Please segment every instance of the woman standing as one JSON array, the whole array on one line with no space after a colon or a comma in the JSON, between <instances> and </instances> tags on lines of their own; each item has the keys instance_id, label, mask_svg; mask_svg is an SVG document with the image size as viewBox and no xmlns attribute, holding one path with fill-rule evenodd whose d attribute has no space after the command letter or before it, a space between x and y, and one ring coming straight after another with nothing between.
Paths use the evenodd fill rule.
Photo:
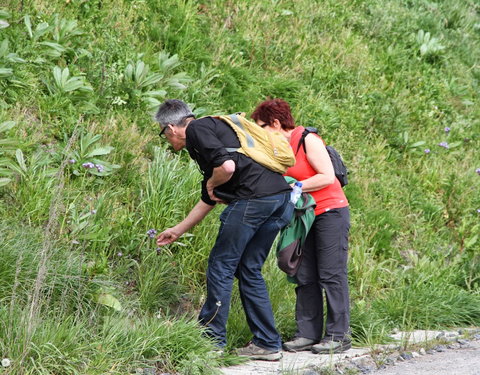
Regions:
<instances>
[{"instance_id":1,"label":"woman standing","mask_svg":"<svg viewBox=\"0 0 480 375\"><path fill-rule=\"evenodd\" d=\"M252 115L257 124L271 131L279 131L288 139L296 156L296 164L287 170L286 174L303 183L303 191L311 194L316 201L315 220L308 234L303 251L303 259L296 276L298 283L296 290L296 319L297 329L294 339L283 344L284 349L288 351L311 350L316 353L336 353L344 351L351 347L349 324L350 318L347 269L348 239L350 220L348 202L339 182L335 177L333 167L323 141L319 136L313 133L308 133L301 144L304 127L295 125L288 103L281 99L266 100L259 104ZM327 312L325 330L324 325L323 291L325 292Z\"/></svg>"}]
</instances>

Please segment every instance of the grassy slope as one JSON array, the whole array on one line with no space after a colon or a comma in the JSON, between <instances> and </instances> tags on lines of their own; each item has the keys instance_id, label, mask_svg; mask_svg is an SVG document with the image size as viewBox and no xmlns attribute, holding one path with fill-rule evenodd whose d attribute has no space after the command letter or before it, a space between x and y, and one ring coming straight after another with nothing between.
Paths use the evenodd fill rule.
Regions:
<instances>
[{"instance_id":1,"label":"grassy slope","mask_svg":"<svg viewBox=\"0 0 480 375\"><path fill-rule=\"evenodd\" d=\"M8 39L8 52L0 55L0 68L11 69L0 74L0 121L16 121L16 126L0 135L11 140L9 149L5 143L0 164L15 172L10 183L0 190L5 257L11 260L0 271L3 326L1 353L13 359L18 372L53 371L100 373L112 368L120 373L142 362L185 372L209 371L208 345L201 342L189 318L201 304L206 261L218 221L214 213L188 237L155 256L155 245L144 235L151 227L160 230L179 221L197 200L199 175L185 153L175 156L159 146L149 106L164 97L179 97L194 105L198 114L249 111L267 96L289 100L298 123L317 126L326 140L340 149L352 173L346 191L352 207L351 261L352 323L354 338L359 342L373 342L394 327L430 327L479 324L479 176L474 172L480 165L478 154L480 127L479 107L480 10L474 1L444 1L438 4L424 1L282 1L120 1L10 1L9 14L0 14L11 26L0 30L0 41ZM265 268L279 328L286 339L294 331L294 291L276 268L272 257ZM41 282L41 306L32 324L13 324L23 319L42 250L47 248L54 256L46 262L50 277ZM37 230L45 226L57 182L52 175L65 157L77 159L65 168L65 185L57 202L58 225L53 235L39 240ZM230 346L242 345L250 337L235 293L229 325ZM86 81L72 89L54 81L53 69L57 66ZM163 327L172 327L183 334L148 336L159 313ZM121 166L108 175L85 170L80 164L95 159L109 171L113 164ZM124 311L116 313L98 302L101 295L116 296ZM25 228L30 251L18 244L19 228ZM79 138L66 156L64 151L76 128ZM61 355L75 358L68 371ZM19 366L22 352L30 359L27 366ZM13 153L16 148L23 150L25 164ZM32 25L30 36L23 17L28 14ZM60 272L55 262L73 264ZM77 297L58 302L62 292ZM62 24L62 20L76 20L78 24ZM140 61L149 65L149 72L143 71ZM52 28L42 32L44 21ZM130 64L139 74L128 73ZM77 348L62 342L80 343ZM437 145L448 141L449 149ZM55 328L63 334L52 337ZM188 357L179 348L192 351ZM94 133L103 137L92 142ZM419 32L430 32L430 40Z\"/></svg>"}]
</instances>

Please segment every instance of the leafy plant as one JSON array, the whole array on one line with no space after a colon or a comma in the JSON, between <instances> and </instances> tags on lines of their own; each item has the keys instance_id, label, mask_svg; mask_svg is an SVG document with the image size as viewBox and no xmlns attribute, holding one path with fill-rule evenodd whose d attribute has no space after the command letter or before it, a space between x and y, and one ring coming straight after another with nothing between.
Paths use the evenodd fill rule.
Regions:
<instances>
[{"instance_id":1,"label":"leafy plant","mask_svg":"<svg viewBox=\"0 0 480 375\"><path fill-rule=\"evenodd\" d=\"M52 71L53 79L50 83L46 81L47 88L51 94L68 94L73 93L82 95L88 93L92 93L93 89L83 76L71 76L69 68L67 67L62 70L59 66L55 66Z\"/></svg>"},{"instance_id":2,"label":"leafy plant","mask_svg":"<svg viewBox=\"0 0 480 375\"><path fill-rule=\"evenodd\" d=\"M3 9L0 9L0 29L4 29L10 26L8 20L11 16L10 12L7 11Z\"/></svg>"},{"instance_id":3,"label":"leafy plant","mask_svg":"<svg viewBox=\"0 0 480 375\"><path fill-rule=\"evenodd\" d=\"M79 176L83 174L81 170L87 173L98 176L107 176L113 173L115 169L121 168L119 166L102 159L102 157L110 154L115 149L111 146L102 146L98 144L102 136L100 135L95 135L87 132L82 134L78 142L79 148L72 153L69 157L69 162L71 165L73 175Z\"/></svg>"},{"instance_id":4,"label":"leafy plant","mask_svg":"<svg viewBox=\"0 0 480 375\"><path fill-rule=\"evenodd\" d=\"M184 72L173 74L173 70L180 65L180 63L177 55L170 56L167 52L160 52L158 55L157 69L152 70L149 65L144 63L142 60L138 60L134 63L129 63L126 67L124 73L124 86L131 99L138 98L147 104L150 109L160 104L159 99L164 98L167 94L167 89L184 90L186 87L186 83L190 82L191 78ZM154 89L161 85L164 89Z\"/></svg>"},{"instance_id":5,"label":"leafy plant","mask_svg":"<svg viewBox=\"0 0 480 375\"><path fill-rule=\"evenodd\" d=\"M420 55L423 57L432 57L439 56L441 52L446 48L441 44L439 39L431 36L430 32L426 32L423 30L419 30L416 37L416 40L419 46Z\"/></svg>"},{"instance_id":6,"label":"leafy plant","mask_svg":"<svg viewBox=\"0 0 480 375\"><path fill-rule=\"evenodd\" d=\"M11 180L9 177L14 173L11 167L12 163L10 158L3 156L5 153L10 152L16 149L18 145L18 140L11 138L0 138L0 187L8 184ZM12 121L7 121L0 124L0 134L5 132L13 128L16 124Z\"/></svg>"}]
</instances>

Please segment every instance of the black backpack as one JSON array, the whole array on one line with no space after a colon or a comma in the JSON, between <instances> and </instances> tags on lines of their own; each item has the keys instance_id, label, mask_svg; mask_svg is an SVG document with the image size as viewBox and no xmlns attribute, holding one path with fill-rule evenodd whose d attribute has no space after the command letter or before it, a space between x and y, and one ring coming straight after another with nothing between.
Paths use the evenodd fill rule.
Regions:
<instances>
[{"instance_id":1,"label":"black backpack","mask_svg":"<svg viewBox=\"0 0 480 375\"><path fill-rule=\"evenodd\" d=\"M347 175L348 175L348 171L340 155L334 147L326 145L326 148L331 160L336 178L339 180L341 186L343 187L348 184L348 180ZM296 152L297 154L301 145L303 145L304 150L306 154L305 138L309 133L313 133L318 134L318 129L311 127L306 127L301 136Z\"/></svg>"}]
</instances>

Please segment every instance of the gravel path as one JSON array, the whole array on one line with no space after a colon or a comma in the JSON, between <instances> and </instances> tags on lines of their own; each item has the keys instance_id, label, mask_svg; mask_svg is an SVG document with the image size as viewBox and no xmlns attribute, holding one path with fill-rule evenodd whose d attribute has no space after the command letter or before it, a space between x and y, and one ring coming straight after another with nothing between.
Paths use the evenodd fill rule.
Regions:
<instances>
[{"instance_id":1,"label":"gravel path","mask_svg":"<svg viewBox=\"0 0 480 375\"><path fill-rule=\"evenodd\" d=\"M410 360L406 360L402 362L396 361L395 365L373 372L376 375L469 375L480 375L480 341L476 340L472 340L467 342L459 348L452 349L444 348L438 348L442 351L432 351L432 354L427 354Z\"/></svg>"}]
</instances>

